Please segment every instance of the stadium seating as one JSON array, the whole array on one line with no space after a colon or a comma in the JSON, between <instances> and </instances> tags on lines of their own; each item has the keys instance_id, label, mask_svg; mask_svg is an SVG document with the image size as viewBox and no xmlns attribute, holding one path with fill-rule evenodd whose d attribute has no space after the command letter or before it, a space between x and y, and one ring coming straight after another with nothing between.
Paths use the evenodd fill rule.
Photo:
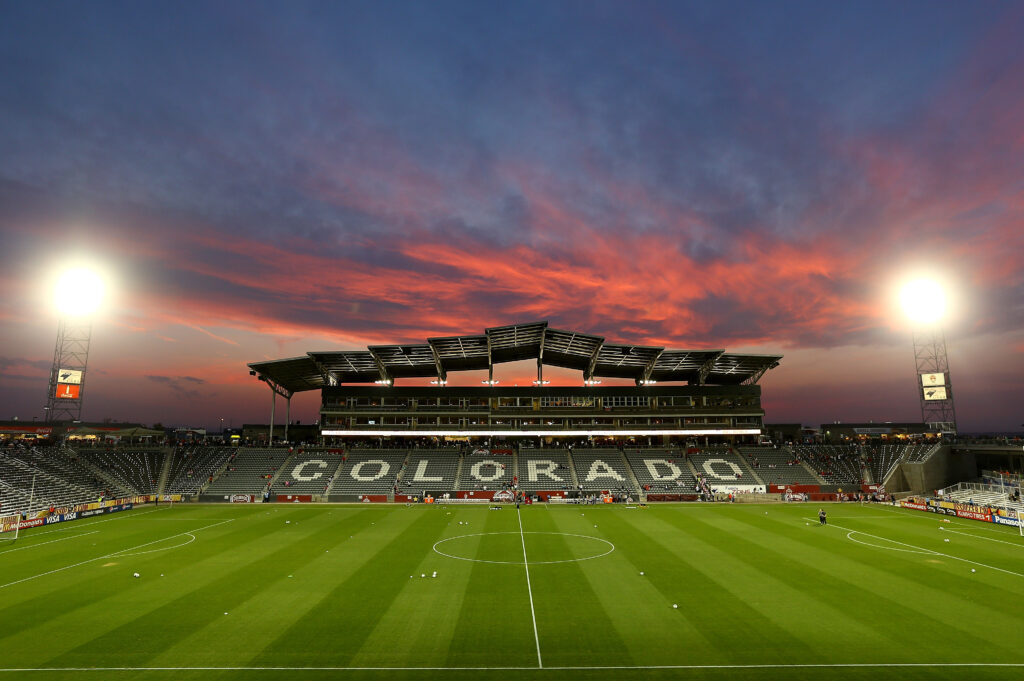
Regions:
<instances>
[{"instance_id":1,"label":"stadium seating","mask_svg":"<svg viewBox=\"0 0 1024 681\"><path fill-rule=\"evenodd\" d=\"M261 494L290 453L285 449L259 449L239 448L233 461L229 461L227 468L209 486L204 493L208 495Z\"/></svg>"},{"instance_id":2,"label":"stadium seating","mask_svg":"<svg viewBox=\"0 0 1024 681\"><path fill-rule=\"evenodd\" d=\"M697 472L707 479L713 489L717 486L740 485L755 485L759 484L753 473L742 456L738 455L729 448L713 448L689 453L689 458Z\"/></svg>"},{"instance_id":3,"label":"stadium seating","mask_svg":"<svg viewBox=\"0 0 1024 681\"><path fill-rule=\"evenodd\" d=\"M865 446L864 454L867 460L867 464L875 483L881 484L889 474L901 461L906 460L910 453L916 453L920 447L926 451L930 448L925 446L915 445L908 446L901 444L883 444L875 446L869 445Z\"/></svg>"},{"instance_id":4,"label":"stadium seating","mask_svg":"<svg viewBox=\"0 0 1024 681\"><path fill-rule=\"evenodd\" d=\"M408 449L353 449L347 451L340 471L336 474L334 483L328 491L332 494L344 495L385 494L390 493L402 468L408 453Z\"/></svg>"},{"instance_id":5,"label":"stadium seating","mask_svg":"<svg viewBox=\"0 0 1024 681\"><path fill-rule=\"evenodd\" d=\"M31 508L62 507L94 501L107 491L112 495L127 494L128 490L121 490L103 480L85 464L77 460L77 456L73 451L55 448L23 448L12 450L4 450L0 456L0 509L6 512L28 509L30 494L33 498ZM33 493L33 476L35 484Z\"/></svg>"},{"instance_id":6,"label":"stadium seating","mask_svg":"<svg viewBox=\"0 0 1024 681\"><path fill-rule=\"evenodd\" d=\"M528 449L519 451L518 463L519 488L528 492L547 490L574 490L575 486L572 476L568 451L564 449Z\"/></svg>"},{"instance_id":7,"label":"stadium seating","mask_svg":"<svg viewBox=\"0 0 1024 681\"><path fill-rule=\"evenodd\" d=\"M512 456L506 455L492 454L485 450L466 454L463 458L462 468L457 485L457 490L479 490L485 488L489 490L499 489L507 484L511 484L515 475Z\"/></svg>"},{"instance_id":8,"label":"stadium seating","mask_svg":"<svg viewBox=\"0 0 1024 681\"><path fill-rule=\"evenodd\" d=\"M626 459L638 482L643 489L650 492L662 492L696 494L696 480L679 450L659 448L649 449L626 448L625 453Z\"/></svg>"},{"instance_id":9,"label":"stadium seating","mask_svg":"<svg viewBox=\"0 0 1024 681\"><path fill-rule=\"evenodd\" d=\"M819 485L823 482L814 473L799 462L791 449L787 448L757 447L740 447L739 450L749 466L753 468L766 485Z\"/></svg>"},{"instance_id":10,"label":"stadium seating","mask_svg":"<svg viewBox=\"0 0 1024 681\"><path fill-rule=\"evenodd\" d=\"M459 461L459 451L454 449L421 450L417 449L410 452L404 473L399 485L399 492L420 494L424 491L437 492L452 491L456 490L456 477Z\"/></svg>"},{"instance_id":11,"label":"stadium seating","mask_svg":"<svg viewBox=\"0 0 1024 681\"><path fill-rule=\"evenodd\" d=\"M281 473L274 482L272 491L277 494L297 494L304 495L323 494L332 482L342 463L342 456L335 453L331 454L322 451L297 453L285 463Z\"/></svg>"},{"instance_id":12,"label":"stadium seating","mask_svg":"<svg viewBox=\"0 0 1024 681\"><path fill-rule=\"evenodd\" d=\"M176 450L165 490L166 493L196 495L211 475L217 472L237 449L226 447L195 447Z\"/></svg>"},{"instance_id":13,"label":"stadium seating","mask_svg":"<svg viewBox=\"0 0 1024 681\"><path fill-rule=\"evenodd\" d=\"M160 451L136 451L117 449L83 449L78 452L80 458L91 463L116 480L125 488L135 494L152 494L156 492L157 481L164 459L164 453Z\"/></svg>"},{"instance_id":14,"label":"stadium seating","mask_svg":"<svg viewBox=\"0 0 1024 681\"><path fill-rule=\"evenodd\" d=\"M637 491L631 481L622 453L617 449L573 449L571 455L578 482L584 492L613 491Z\"/></svg>"},{"instance_id":15,"label":"stadium seating","mask_svg":"<svg viewBox=\"0 0 1024 681\"><path fill-rule=\"evenodd\" d=\"M794 452L823 478L828 485L847 486L856 486L860 484L864 476L861 467L861 460L859 447L855 445L795 445Z\"/></svg>"},{"instance_id":16,"label":"stadium seating","mask_svg":"<svg viewBox=\"0 0 1024 681\"><path fill-rule=\"evenodd\" d=\"M923 444L917 444L907 445L906 450L905 460L911 463L915 463L923 461L940 448L940 444Z\"/></svg>"}]
</instances>

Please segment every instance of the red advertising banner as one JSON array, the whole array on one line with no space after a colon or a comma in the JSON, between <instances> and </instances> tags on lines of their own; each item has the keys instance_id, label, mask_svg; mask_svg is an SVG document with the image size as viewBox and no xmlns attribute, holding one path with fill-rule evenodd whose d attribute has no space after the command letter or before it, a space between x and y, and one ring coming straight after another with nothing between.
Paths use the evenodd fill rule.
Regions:
<instances>
[{"instance_id":1,"label":"red advertising banner","mask_svg":"<svg viewBox=\"0 0 1024 681\"><path fill-rule=\"evenodd\" d=\"M991 514L965 510L957 509L956 512L957 517L965 518L988 522L992 522L992 518Z\"/></svg>"},{"instance_id":2,"label":"red advertising banner","mask_svg":"<svg viewBox=\"0 0 1024 681\"><path fill-rule=\"evenodd\" d=\"M908 508L921 511L927 511L928 508L926 504L919 503L908 501L901 501L900 503L901 507Z\"/></svg>"},{"instance_id":3,"label":"red advertising banner","mask_svg":"<svg viewBox=\"0 0 1024 681\"><path fill-rule=\"evenodd\" d=\"M291 503L307 503L312 502L312 495L282 495L278 494L275 500L276 502Z\"/></svg>"},{"instance_id":4,"label":"red advertising banner","mask_svg":"<svg viewBox=\"0 0 1024 681\"><path fill-rule=\"evenodd\" d=\"M58 384L57 387L55 397L63 399L78 399L79 397L80 386L72 384Z\"/></svg>"}]
</instances>

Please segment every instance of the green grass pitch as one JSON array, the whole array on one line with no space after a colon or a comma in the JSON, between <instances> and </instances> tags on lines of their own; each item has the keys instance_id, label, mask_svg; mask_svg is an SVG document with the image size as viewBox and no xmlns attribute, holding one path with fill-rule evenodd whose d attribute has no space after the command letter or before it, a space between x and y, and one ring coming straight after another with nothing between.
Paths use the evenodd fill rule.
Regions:
<instances>
[{"instance_id":1,"label":"green grass pitch","mask_svg":"<svg viewBox=\"0 0 1024 681\"><path fill-rule=\"evenodd\" d=\"M417 679L530 678L771 679L791 678L1009 679L1024 673L1024 542L1015 529L877 506L829 505L829 527L817 526L817 505L669 505L632 509L616 506L535 506L494 511L482 507L378 505L187 505L135 511L25 531L16 543L0 543L0 679L176 679Z\"/></svg>"}]
</instances>

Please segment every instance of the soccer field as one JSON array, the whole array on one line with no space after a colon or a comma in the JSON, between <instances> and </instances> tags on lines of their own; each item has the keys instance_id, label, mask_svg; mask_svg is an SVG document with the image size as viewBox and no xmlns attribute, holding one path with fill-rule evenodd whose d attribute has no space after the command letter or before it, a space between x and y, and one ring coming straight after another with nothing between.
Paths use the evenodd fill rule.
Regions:
<instances>
[{"instance_id":1,"label":"soccer field","mask_svg":"<svg viewBox=\"0 0 1024 681\"><path fill-rule=\"evenodd\" d=\"M818 527L815 505L688 505L630 509L620 506L535 506L497 510L462 506L176 505L39 528L0 546L0 679L292 679L477 678L514 673L521 678L832 678L1016 678L1024 669L1024 542L1015 529L877 506L829 505L829 526Z\"/></svg>"}]
</instances>

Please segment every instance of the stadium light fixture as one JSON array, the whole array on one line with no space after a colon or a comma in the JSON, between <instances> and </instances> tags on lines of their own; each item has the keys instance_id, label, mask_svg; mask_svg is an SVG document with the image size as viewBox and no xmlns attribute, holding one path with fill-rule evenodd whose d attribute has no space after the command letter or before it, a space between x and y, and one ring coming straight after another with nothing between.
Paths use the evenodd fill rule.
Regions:
<instances>
[{"instance_id":1,"label":"stadium light fixture","mask_svg":"<svg viewBox=\"0 0 1024 681\"><path fill-rule=\"evenodd\" d=\"M657 381L648 379L646 380L641 380L639 381L640 385L652 385L657 383Z\"/></svg>"},{"instance_id":2,"label":"stadium light fixture","mask_svg":"<svg viewBox=\"0 0 1024 681\"><path fill-rule=\"evenodd\" d=\"M939 323L945 315L946 309L946 296L942 285L934 279L922 278L905 283L900 292L900 302L904 313L909 320L915 324L934 325Z\"/></svg>"},{"instance_id":3,"label":"stadium light fixture","mask_svg":"<svg viewBox=\"0 0 1024 681\"><path fill-rule=\"evenodd\" d=\"M489 385L494 386L492 385L496 385L500 382L496 379L492 379L488 380L486 379L481 381L482 384Z\"/></svg>"},{"instance_id":4,"label":"stadium light fixture","mask_svg":"<svg viewBox=\"0 0 1024 681\"><path fill-rule=\"evenodd\" d=\"M534 380L533 383L535 385L546 385L550 384L550 380Z\"/></svg>"},{"instance_id":5,"label":"stadium light fixture","mask_svg":"<svg viewBox=\"0 0 1024 681\"><path fill-rule=\"evenodd\" d=\"M602 383L600 380L592 379L588 379L583 381L584 385L589 386L594 386L599 385Z\"/></svg>"},{"instance_id":6,"label":"stadium light fixture","mask_svg":"<svg viewBox=\"0 0 1024 681\"><path fill-rule=\"evenodd\" d=\"M442 386L447 384L447 380L443 379L435 379L430 381L431 386L432 385L442 385Z\"/></svg>"},{"instance_id":7,"label":"stadium light fixture","mask_svg":"<svg viewBox=\"0 0 1024 681\"><path fill-rule=\"evenodd\" d=\"M374 381L375 384L380 385L385 385L389 386L392 385L392 381L389 379L379 379Z\"/></svg>"},{"instance_id":8,"label":"stadium light fixture","mask_svg":"<svg viewBox=\"0 0 1024 681\"><path fill-rule=\"evenodd\" d=\"M106 285L102 276L94 269L87 267L76 267L63 271L57 278L54 288L54 303L58 311L63 317L70 318L88 317L96 312L102 304L106 290Z\"/></svg>"}]
</instances>

